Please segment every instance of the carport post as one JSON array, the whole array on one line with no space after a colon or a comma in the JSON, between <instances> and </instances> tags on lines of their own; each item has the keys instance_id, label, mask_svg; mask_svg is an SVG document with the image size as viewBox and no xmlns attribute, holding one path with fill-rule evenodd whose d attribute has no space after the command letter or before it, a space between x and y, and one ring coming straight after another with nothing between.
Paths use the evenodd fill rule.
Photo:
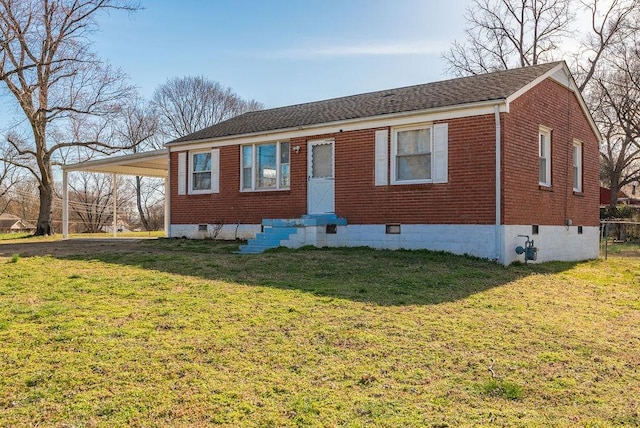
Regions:
<instances>
[{"instance_id":1,"label":"carport post","mask_svg":"<svg viewBox=\"0 0 640 428\"><path fill-rule=\"evenodd\" d=\"M69 218L68 207L68 172L63 170L63 196L62 219L62 230L63 238L68 238L68 222Z\"/></svg>"},{"instance_id":2,"label":"carport post","mask_svg":"<svg viewBox=\"0 0 640 428\"><path fill-rule=\"evenodd\" d=\"M113 238L117 237L117 174L113 173L112 175L113 179Z\"/></svg>"},{"instance_id":3,"label":"carport post","mask_svg":"<svg viewBox=\"0 0 640 428\"><path fill-rule=\"evenodd\" d=\"M164 226L165 236L168 237L170 236L170 192L169 181L168 177L164 178L165 192L164 216Z\"/></svg>"}]
</instances>

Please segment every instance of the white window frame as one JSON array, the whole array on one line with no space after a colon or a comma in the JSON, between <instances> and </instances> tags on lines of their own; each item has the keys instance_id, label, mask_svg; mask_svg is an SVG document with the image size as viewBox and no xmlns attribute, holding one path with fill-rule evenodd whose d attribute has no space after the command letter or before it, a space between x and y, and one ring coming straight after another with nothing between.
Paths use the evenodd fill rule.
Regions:
<instances>
[{"instance_id":1,"label":"white window frame","mask_svg":"<svg viewBox=\"0 0 640 428\"><path fill-rule=\"evenodd\" d=\"M291 174L290 168L291 162L291 146L289 141L274 141L272 142L266 142L250 144L240 145L240 192L263 192L274 191L289 190L291 186L282 186L282 165L286 165L282 163L282 144L289 144L289 170L288 172L290 184ZM268 145L276 145L276 186L267 188L257 188L257 175L258 171L257 166L257 148L260 146L265 146ZM251 147L251 181L250 185L245 187L244 178L244 147Z\"/></svg>"},{"instance_id":2,"label":"white window frame","mask_svg":"<svg viewBox=\"0 0 640 428\"><path fill-rule=\"evenodd\" d=\"M391 184L395 185L408 184L412 184L433 183L434 167L434 142L433 123L423 123L415 125L402 127L395 127L391 129ZM429 140L430 168L430 173L431 177L427 179L403 180L398 180L397 174L398 132L417 130L422 130L427 129L429 133Z\"/></svg>"},{"instance_id":3,"label":"white window frame","mask_svg":"<svg viewBox=\"0 0 640 428\"><path fill-rule=\"evenodd\" d=\"M551 187L552 183L552 160L551 162L552 146L551 140L552 134L552 129L540 125L538 136L538 171L539 185L547 187ZM544 180L540 180L540 160L545 158L545 176Z\"/></svg>"},{"instance_id":4,"label":"white window frame","mask_svg":"<svg viewBox=\"0 0 640 428\"><path fill-rule=\"evenodd\" d=\"M210 187L207 189L193 189L194 184L193 175L195 173L204 173L208 171L195 171L194 170L194 157L199 154L211 154L211 149L206 150L189 151L188 161L189 167L188 184L189 194L206 194L213 193L212 189L213 183L213 170L211 169L209 170L210 178ZM211 157L211 168L214 168L213 161L213 157Z\"/></svg>"},{"instance_id":5,"label":"white window frame","mask_svg":"<svg viewBox=\"0 0 640 428\"><path fill-rule=\"evenodd\" d=\"M581 193L583 189L583 144L579 141L574 139L573 146L573 167L572 169L573 191Z\"/></svg>"}]
</instances>

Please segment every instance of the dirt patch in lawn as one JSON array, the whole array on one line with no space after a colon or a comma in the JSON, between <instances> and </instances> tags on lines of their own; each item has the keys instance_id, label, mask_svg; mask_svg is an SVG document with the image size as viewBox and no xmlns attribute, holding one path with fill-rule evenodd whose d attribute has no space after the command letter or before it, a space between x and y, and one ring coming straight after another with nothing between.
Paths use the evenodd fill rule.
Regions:
<instances>
[{"instance_id":1,"label":"dirt patch in lawn","mask_svg":"<svg viewBox=\"0 0 640 428\"><path fill-rule=\"evenodd\" d=\"M149 239L131 238L108 239L102 238L96 239L69 239L52 241L30 242L0 242L0 257L10 257L15 254L26 257L52 255L56 257L78 255L85 255L109 253L124 253L162 251L148 244Z\"/></svg>"}]
</instances>

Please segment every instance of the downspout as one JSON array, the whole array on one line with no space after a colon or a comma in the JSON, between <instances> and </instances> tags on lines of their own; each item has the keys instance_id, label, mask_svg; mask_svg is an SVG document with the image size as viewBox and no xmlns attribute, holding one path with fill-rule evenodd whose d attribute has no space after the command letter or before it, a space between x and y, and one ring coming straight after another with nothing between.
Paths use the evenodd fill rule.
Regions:
<instances>
[{"instance_id":1,"label":"downspout","mask_svg":"<svg viewBox=\"0 0 640 428\"><path fill-rule=\"evenodd\" d=\"M496 184L495 189L495 228L494 232L495 254L495 258L499 263L504 263L502 251L501 232L501 132L500 109L499 103L494 106L495 122L495 145L496 149L495 166L495 180Z\"/></svg>"}]
</instances>

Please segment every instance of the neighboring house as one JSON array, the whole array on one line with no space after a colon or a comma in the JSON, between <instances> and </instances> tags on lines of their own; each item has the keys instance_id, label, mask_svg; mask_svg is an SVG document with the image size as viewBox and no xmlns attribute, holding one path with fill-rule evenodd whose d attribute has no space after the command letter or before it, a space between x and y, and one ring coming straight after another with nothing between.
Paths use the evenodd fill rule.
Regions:
<instances>
[{"instance_id":1,"label":"neighboring house","mask_svg":"<svg viewBox=\"0 0 640 428\"><path fill-rule=\"evenodd\" d=\"M600 195L599 202L601 208L605 208L610 206L611 196L611 190L607 188L600 186ZM623 199L628 198L621 189L618 193L616 200L618 204Z\"/></svg>"},{"instance_id":2,"label":"neighboring house","mask_svg":"<svg viewBox=\"0 0 640 428\"><path fill-rule=\"evenodd\" d=\"M492 259L507 264L523 258L514 251L529 235L538 249L538 261L591 259L598 257L598 143L601 137L564 61L488 74L246 113L169 143L169 236L205 237L221 227L218 238L253 238L242 252L259 252L274 245L359 246L440 250Z\"/></svg>"},{"instance_id":3,"label":"neighboring house","mask_svg":"<svg viewBox=\"0 0 640 428\"><path fill-rule=\"evenodd\" d=\"M16 233L35 232L36 226L23 220L19 217L11 214L4 213L0 215L0 233Z\"/></svg>"},{"instance_id":4,"label":"neighboring house","mask_svg":"<svg viewBox=\"0 0 640 428\"><path fill-rule=\"evenodd\" d=\"M623 189L619 190L616 201L616 205L626 205L632 208L637 208L640 204L640 195L636 184L633 183L623 186ZM610 206L611 196L611 190L604 187L600 187L600 208L605 209Z\"/></svg>"},{"instance_id":5,"label":"neighboring house","mask_svg":"<svg viewBox=\"0 0 640 428\"><path fill-rule=\"evenodd\" d=\"M636 181L623 186L622 186L621 190L622 196L618 198L618 202L623 204L630 205L640 205L640 190L638 187L639 183Z\"/></svg>"}]
</instances>

